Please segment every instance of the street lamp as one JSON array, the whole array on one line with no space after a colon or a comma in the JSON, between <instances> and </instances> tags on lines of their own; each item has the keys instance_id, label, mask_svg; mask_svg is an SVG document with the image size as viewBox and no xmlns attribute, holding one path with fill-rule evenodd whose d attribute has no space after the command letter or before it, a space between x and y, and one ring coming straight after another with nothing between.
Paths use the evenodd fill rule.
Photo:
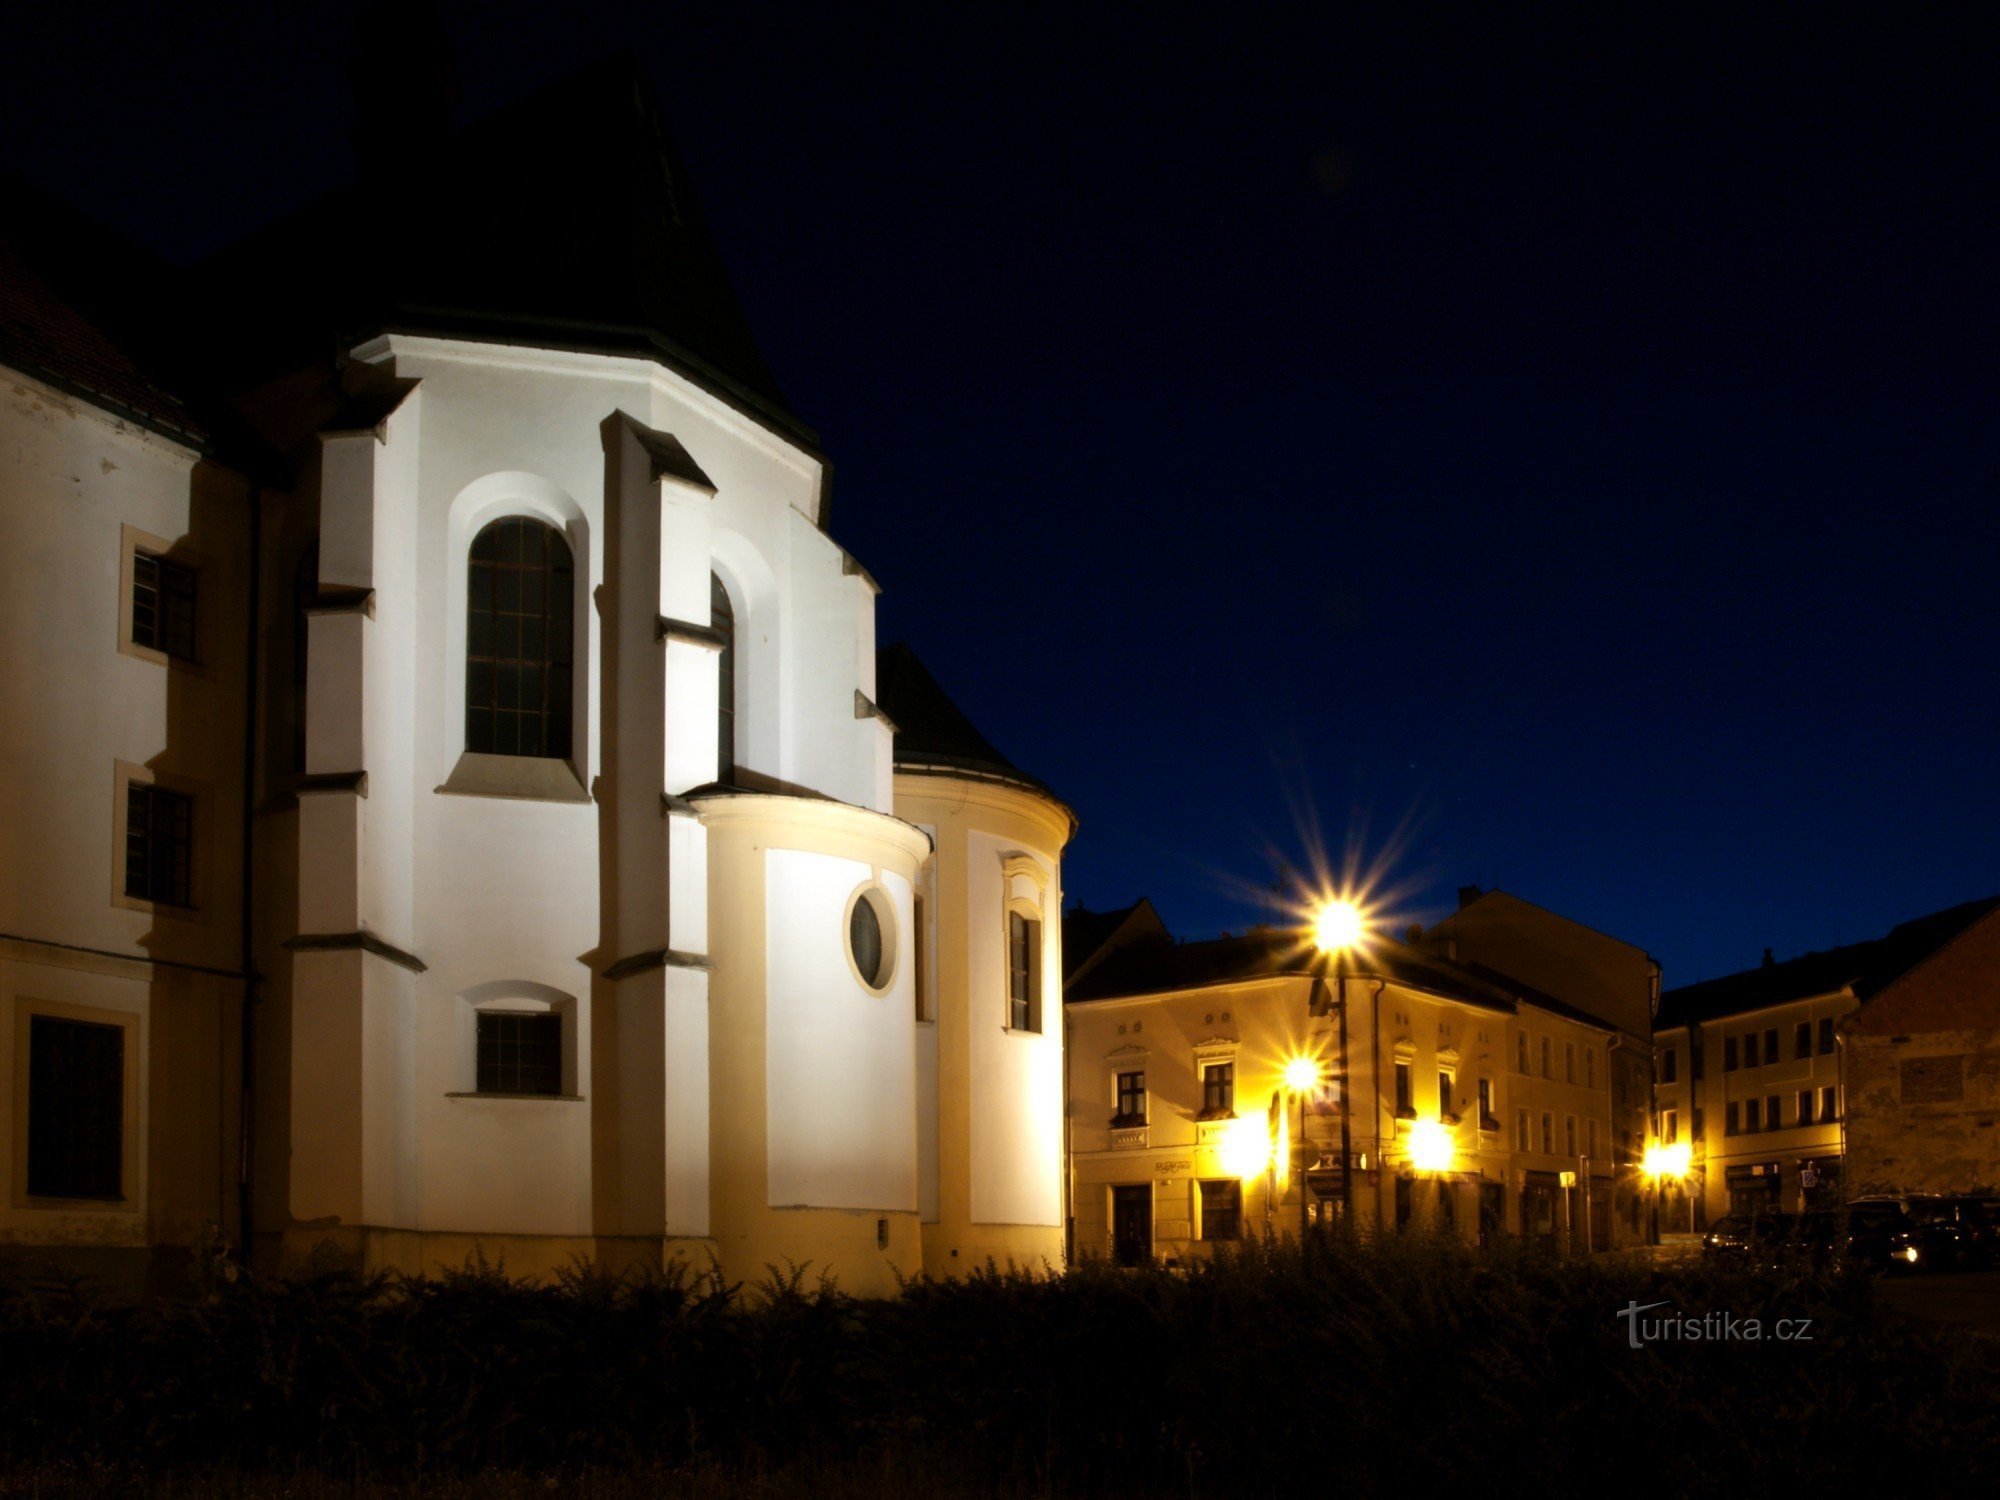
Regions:
<instances>
[{"instance_id":1,"label":"street lamp","mask_svg":"<svg viewBox=\"0 0 2000 1500\"><path fill-rule=\"evenodd\" d=\"M1296 1175L1300 1207L1300 1226L1302 1241L1308 1229L1307 1185L1304 1165L1307 1148L1307 1098L1320 1086L1321 1066L1317 1057L1299 1055L1286 1062L1283 1075L1286 1089L1299 1097L1299 1131Z\"/></svg>"},{"instance_id":2,"label":"street lamp","mask_svg":"<svg viewBox=\"0 0 2000 1500\"><path fill-rule=\"evenodd\" d=\"M1690 1233L1695 1233L1695 1198L1689 1180L1692 1174L1692 1158L1691 1143L1687 1141L1664 1143L1654 1141L1647 1146L1642 1158L1642 1170L1658 1184L1666 1180L1681 1182L1688 1196Z\"/></svg>"},{"instance_id":3,"label":"street lamp","mask_svg":"<svg viewBox=\"0 0 2000 1500\"><path fill-rule=\"evenodd\" d=\"M1351 1230L1353 1223L1351 1112L1351 1074L1349 1053L1344 954L1364 941L1367 923L1361 907L1351 899L1336 898L1326 901L1314 915L1313 940L1316 948L1334 959L1338 1013L1338 1082L1341 1106L1341 1186L1343 1221ZM1304 1191L1301 1187L1301 1206L1304 1214Z\"/></svg>"}]
</instances>

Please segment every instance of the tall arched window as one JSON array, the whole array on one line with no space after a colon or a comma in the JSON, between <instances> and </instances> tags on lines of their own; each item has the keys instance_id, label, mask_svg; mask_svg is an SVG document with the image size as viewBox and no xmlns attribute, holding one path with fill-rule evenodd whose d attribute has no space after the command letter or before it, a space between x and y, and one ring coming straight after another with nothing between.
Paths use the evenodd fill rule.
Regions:
<instances>
[{"instance_id":1,"label":"tall arched window","mask_svg":"<svg viewBox=\"0 0 2000 1500\"><path fill-rule=\"evenodd\" d=\"M736 766L735 616L728 592L719 575L711 572L711 624L721 637L718 665L718 780L729 780Z\"/></svg>"},{"instance_id":2,"label":"tall arched window","mask_svg":"<svg viewBox=\"0 0 2000 1500\"><path fill-rule=\"evenodd\" d=\"M573 565L570 551L559 532L533 518L511 517L486 525L473 541L469 559L466 692L466 748L471 752L566 759L571 754L572 726Z\"/></svg>"}]
</instances>

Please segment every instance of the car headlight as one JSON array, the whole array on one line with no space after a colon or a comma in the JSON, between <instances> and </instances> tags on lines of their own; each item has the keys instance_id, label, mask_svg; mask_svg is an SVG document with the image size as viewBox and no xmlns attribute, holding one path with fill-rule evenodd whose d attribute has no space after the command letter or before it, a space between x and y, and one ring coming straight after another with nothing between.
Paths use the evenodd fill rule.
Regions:
<instances>
[{"instance_id":1,"label":"car headlight","mask_svg":"<svg viewBox=\"0 0 2000 1500\"><path fill-rule=\"evenodd\" d=\"M1916 1246L1912 1245L1904 1248L1901 1252L1902 1257L1907 1263L1914 1264L1919 1260L1919 1251Z\"/></svg>"}]
</instances>

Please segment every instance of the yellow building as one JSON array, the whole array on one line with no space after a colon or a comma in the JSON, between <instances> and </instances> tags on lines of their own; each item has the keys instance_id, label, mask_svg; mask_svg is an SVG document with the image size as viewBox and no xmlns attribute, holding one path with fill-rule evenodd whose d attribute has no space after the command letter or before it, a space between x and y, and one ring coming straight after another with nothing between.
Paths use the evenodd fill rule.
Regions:
<instances>
[{"instance_id":1,"label":"yellow building","mask_svg":"<svg viewBox=\"0 0 2000 1500\"><path fill-rule=\"evenodd\" d=\"M1539 989L1479 973L1445 956L1427 933L1372 941L1336 959L1317 952L1303 932L1268 928L1206 942L1177 943L1126 913L1072 917L1072 935L1100 937L1100 952L1075 951L1067 1004L1070 1032L1069 1101L1075 1252L1129 1262L1206 1254L1213 1243L1351 1214L1357 1226L1387 1229L1425 1223L1479 1242L1503 1232L1598 1249L1627 1240L1637 1215L1618 1206L1638 1185L1612 1161L1612 1052L1618 1029Z\"/></svg>"},{"instance_id":2,"label":"yellow building","mask_svg":"<svg viewBox=\"0 0 2000 1500\"><path fill-rule=\"evenodd\" d=\"M1060 1267L1064 1257L1064 1213L1061 992L1061 852L1076 828L1075 816L1044 785L1015 766L981 735L906 646L880 652L876 674L879 702L895 723L895 813L931 838L935 850L920 872L915 904L919 1191L923 1270L945 1277L985 1263Z\"/></svg>"},{"instance_id":3,"label":"yellow building","mask_svg":"<svg viewBox=\"0 0 2000 1500\"><path fill-rule=\"evenodd\" d=\"M1768 949L1759 967L1668 991L1662 998L1655 1033L1655 1130L1660 1142L1691 1146L1691 1175L1686 1185L1669 1185L1661 1201L1661 1229L1683 1231L1702 1226L1727 1213L1786 1212L1841 1202L1859 1189L1847 1181L1848 1058L1841 1039L1862 998L1922 962L1992 908L1989 902L1955 908L1901 924L1882 938L1777 962Z\"/></svg>"}]
</instances>

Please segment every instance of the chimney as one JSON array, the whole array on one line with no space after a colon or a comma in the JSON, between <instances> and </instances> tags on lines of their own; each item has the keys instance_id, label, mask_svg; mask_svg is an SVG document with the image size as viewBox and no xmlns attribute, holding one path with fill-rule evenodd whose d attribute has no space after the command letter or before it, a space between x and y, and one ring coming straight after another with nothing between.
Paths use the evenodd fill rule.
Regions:
<instances>
[{"instance_id":1,"label":"chimney","mask_svg":"<svg viewBox=\"0 0 2000 1500\"><path fill-rule=\"evenodd\" d=\"M1764 968L1774 967L1774 958L1773 951L1770 947L1766 947L1763 951L1762 964Z\"/></svg>"},{"instance_id":2,"label":"chimney","mask_svg":"<svg viewBox=\"0 0 2000 1500\"><path fill-rule=\"evenodd\" d=\"M1475 884L1459 887L1457 895L1459 909L1463 909L1479 898L1482 894L1481 888Z\"/></svg>"}]
</instances>

